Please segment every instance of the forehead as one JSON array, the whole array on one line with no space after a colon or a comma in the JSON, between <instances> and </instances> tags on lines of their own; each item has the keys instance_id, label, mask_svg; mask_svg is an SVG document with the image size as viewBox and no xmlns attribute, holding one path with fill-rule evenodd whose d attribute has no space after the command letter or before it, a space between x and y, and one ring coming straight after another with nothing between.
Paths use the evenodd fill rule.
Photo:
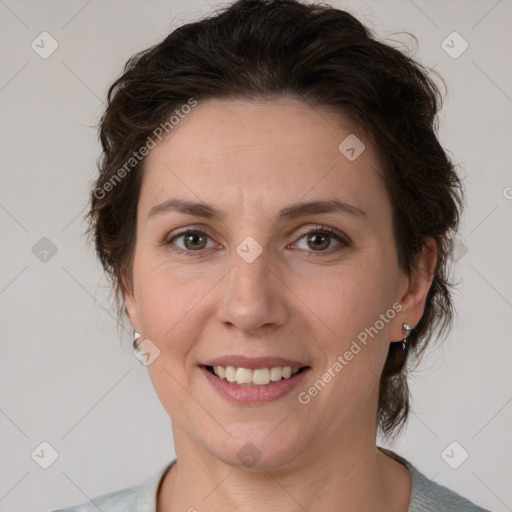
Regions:
<instances>
[{"instance_id":1,"label":"forehead","mask_svg":"<svg viewBox=\"0 0 512 512\"><path fill-rule=\"evenodd\" d=\"M148 211L155 202L166 200L169 195L217 202L237 197L247 205L253 203L269 209L273 204L277 208L301 198L309 200L338 197L363 209L378 209L387 198L381 178L378 162L371 144L360 133L356 133L342 117L322 107L312 107L295 100L282 99L269 101L215 100L200 102L148 155L145 165L140 207ZM358 153L363 150L355 160L346 157Z\"/></svg>"}]
</instances>

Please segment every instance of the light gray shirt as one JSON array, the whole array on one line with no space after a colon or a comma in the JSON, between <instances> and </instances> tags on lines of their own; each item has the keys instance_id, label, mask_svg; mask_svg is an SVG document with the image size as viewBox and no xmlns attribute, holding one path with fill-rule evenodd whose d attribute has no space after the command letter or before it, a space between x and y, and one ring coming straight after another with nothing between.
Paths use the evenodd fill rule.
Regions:
<instances>
[{"instance_id":1,"label":"light gray shirt","mask_svg":"<svg viewBox=\"0 0 512 512\"><path fill-rule=\"evenodd\" d=\"M156 512L156 499L159 486L166 472L176 461L176 459L138 486L101 495L86 503L80 505L52 511L50 512L96 512L100 511L105 512ZM430 480L406 460L394 454L397 459L408 468L411 475L412 483L411 499L408 512L491 512L488 510L481 508L445 487Z\"/></svg>"}]
</instances>

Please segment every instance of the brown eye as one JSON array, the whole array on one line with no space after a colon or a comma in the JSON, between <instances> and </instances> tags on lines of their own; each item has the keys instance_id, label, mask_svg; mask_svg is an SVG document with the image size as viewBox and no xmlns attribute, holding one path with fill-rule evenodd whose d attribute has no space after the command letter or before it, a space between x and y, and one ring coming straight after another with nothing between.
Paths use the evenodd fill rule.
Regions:
<instances>
[{"instance_id":1,"label":"brown eye","mask_svg":"<svg viewBox=\"0 0 512 512\"><path fill-rule=\"evenodd\" d=\"M307 236L307 242L310 247L315 250L323 250L328 248L330 244L330 236L324 234L318 233L314 233Z\"/></svg>"},{"instance_id":2,"label":"brown eye","mask_svg":"<svg viewBox=\"0 0 512 512\"><path fill-rule=\"evenodd\" d=\"M204 249L210 248L213 244L208 245L209 237L205 232L196 230L189 230L178 234L171 238L168 243L175 246L178 252L198 252Z\"/></svg>"},{"instance_id":3,"label":"brown eye","mask_svg":"<svg viewBox=\"0 0 512 512\"><path fill-rule=\"evenodd\" d=\"M332 228L323 226L320 228L311 229L303 234L295 244L295 246L306 251L311 255L328 255L336 252L350 245L348 239L345 239L343 235L339 233Z\"/></svg>"},{"instance_id":4,"label":"brown eye","mask_svg":"<svg viewBox=\"0 0 512 512\"><path fill-rule=\"evenodd\" d=\"M206 237L202 235L195 233L191 233L184 235L184 244L186 248L192 250L197 249L201 249L205 248L206 244Z\"/></svg>"}]
</instances>

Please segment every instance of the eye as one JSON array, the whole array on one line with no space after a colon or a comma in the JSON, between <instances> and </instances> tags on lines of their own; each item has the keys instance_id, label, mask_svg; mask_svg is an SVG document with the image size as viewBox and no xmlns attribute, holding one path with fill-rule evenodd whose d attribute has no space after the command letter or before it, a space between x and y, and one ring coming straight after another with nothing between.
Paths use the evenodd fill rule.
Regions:
<instances>
[{"instance_id":1,"label":"eye","mask_svg":"<svg viewBox=\"0 0 512 512\"><path fill-rule=\"evenodd\" d=\"M331 254L341 250L342 248L350 245L348 240L332 228L321 226L322 227L313 228L302 234L298 241L291 247L297 247L308 252L312 256L319 256L324 253ZM204 250L213 248L215 245L207 233L203 231L195 229L190 229L175 235L171 238L166 243L173 246L173 250L187 256L191 256L195 253L200 253Z\"/></svg>"},{"instance_id":2,"label":"eye","mask_svg":"<svg viewBox=\"0 0 512 512\"><path fill-rule=\"evenodd\" d=\"M175 246L177 251L183 253L187 254L191 252L198 252L204 249L212 248L214 245L207 233L200 230L187 230L173 236L167 243ZM182 245L174 241L182 239ZM210 239L211 244L207 245Z\"/></svg>"},{"instance_id":3,"label":"eye","mask_svg":"<svg viewBox=\"0 0 512 512\"><path fill-rule=\"evenodd\" d=\"M326 253L331 254L340 250L344 247L349 245L348 241L340 234L331 228L323 226L319 228L314 228L306 231L294 245L301 249L315 253ZM300 242L305 239L305 244ZM332 241L336 242L334 245Z\"/></svg>"}]
</instances>

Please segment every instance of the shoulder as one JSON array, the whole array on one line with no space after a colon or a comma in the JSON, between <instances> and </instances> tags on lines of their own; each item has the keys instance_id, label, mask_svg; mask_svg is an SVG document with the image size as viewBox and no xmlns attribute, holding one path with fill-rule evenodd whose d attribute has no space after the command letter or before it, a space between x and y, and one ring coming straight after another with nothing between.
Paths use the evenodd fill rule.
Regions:
<instances>
[{"instance_id":1,"label":"shoulder","mask_svg":"<svg viewBox=\"0 0 512 512\"><path fill-rule=\"evenodd\" d=\"M100 510L104 512L118 512L116 511L136 512L137 487L133 487L118 491L101 495L85 503L65 508L52 511L50 512L96 512Z\"/></svg>"},{"instance_id":2,"label":"shoulder","mask_svg":"<svg viewBox=\"0 0 512 512\"><path fill-rule=\"evenodd\" d=\"M138 486L128 488L100 495L84 503L66 508L49 511L52 512L98 512L99 509L103 512L155 512L156 508L156 498L159 485L164 475L170 467L174 464L174 460Z\"/></svg>"},{"instance_id":3,"label":"shoulder","mask_svg":"<svg viewBox=\"0 0 512 512\"><path fill-rule=\"evenodd\" d=\"M441 510L444 512L491 512L476 505L470 501L446 487L436 483L429 479L422 473L411 463L391 450L380 447L378 447L379 450L407 467L411 476L412 484L410 504L407 512L438 512Z\"/></svg>"},{"instance_id":4,"label":"shoulder","mask_svg":"<svg viewBox=\"0 0 512 512\"><path fill-rule=\"evenodd\" d=\"M446 487L436 483L429 479L410 463L406 461L406 465L411 473L412 483L412 488L410 506L408 512L437 512L442 509L445 512L490 512L480 507Z\"/></svg>"}]
</instances>

